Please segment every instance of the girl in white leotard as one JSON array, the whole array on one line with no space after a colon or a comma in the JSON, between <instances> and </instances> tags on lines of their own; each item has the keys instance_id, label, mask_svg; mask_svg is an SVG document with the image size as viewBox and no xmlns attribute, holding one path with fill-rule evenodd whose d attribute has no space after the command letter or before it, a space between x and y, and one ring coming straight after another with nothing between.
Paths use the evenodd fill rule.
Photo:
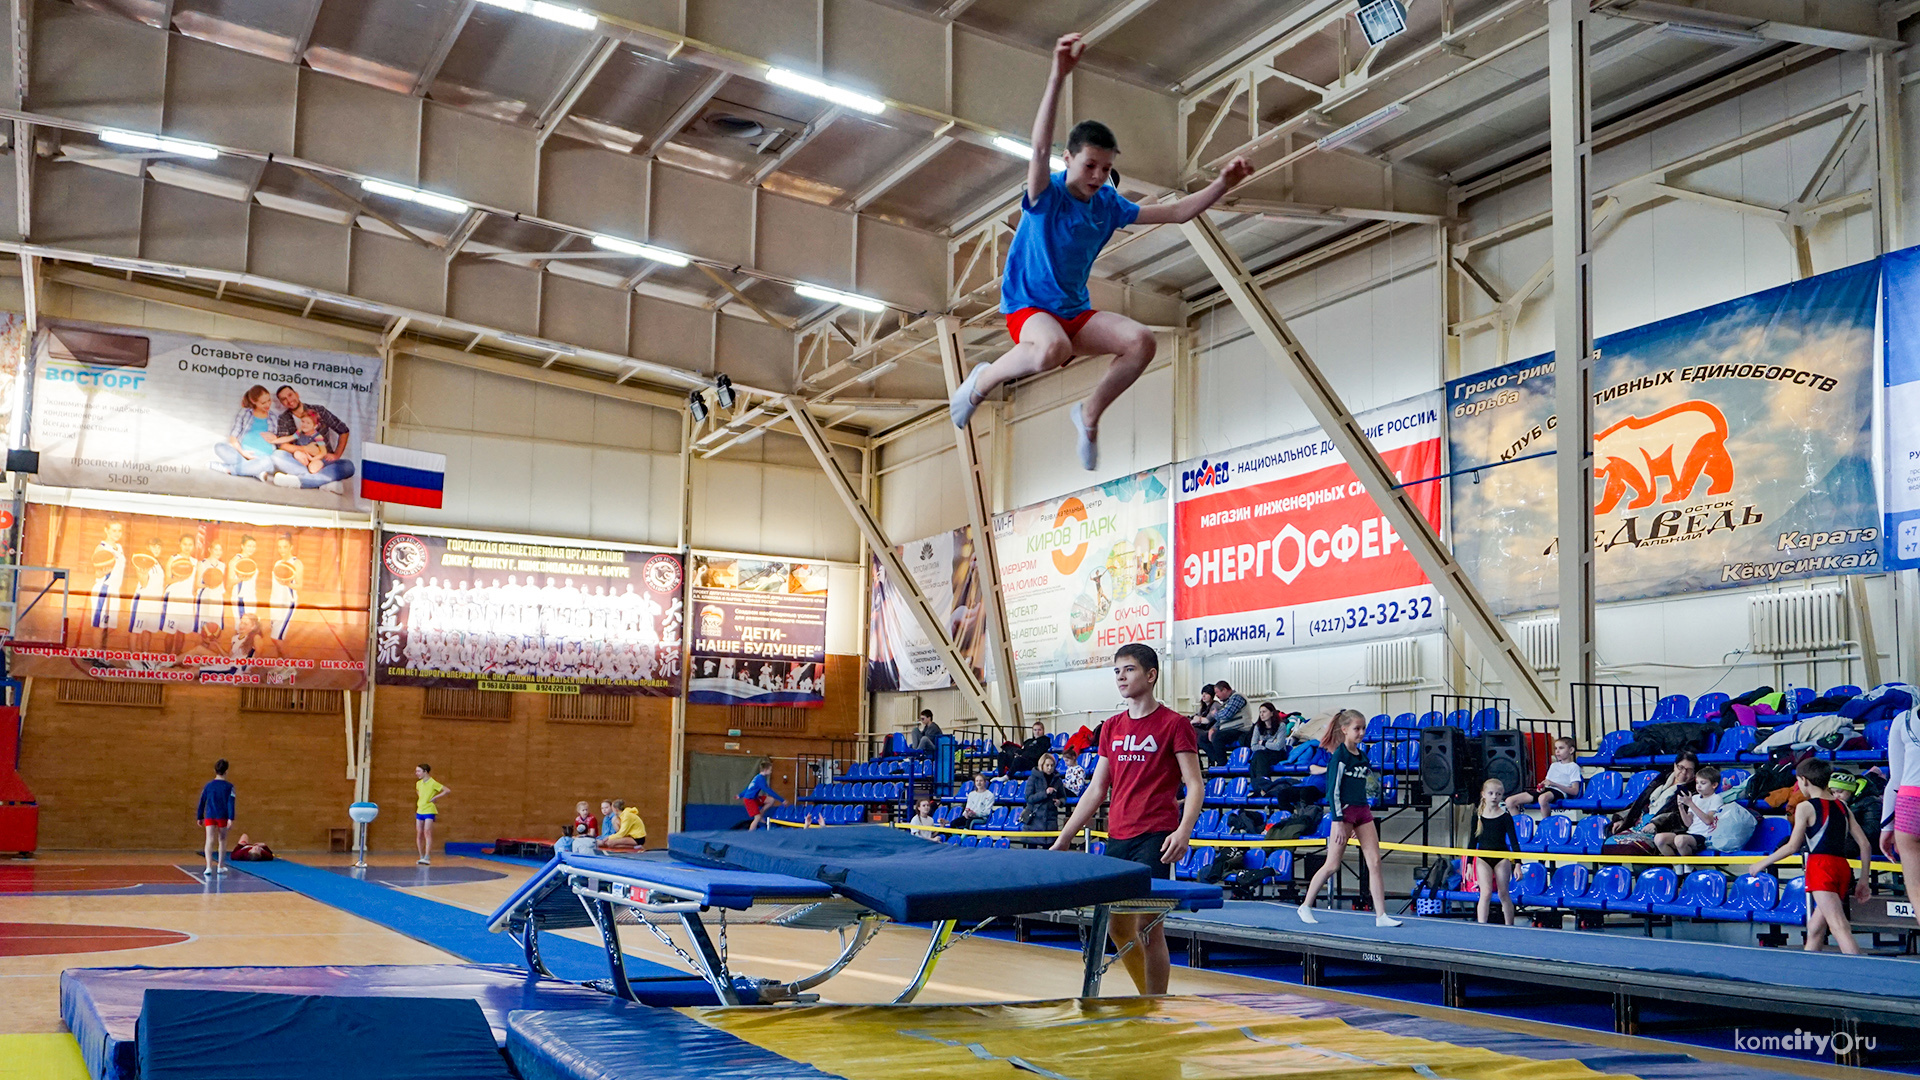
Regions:
<instances>
[{"instance_id":1,"label":"girl in white leotard","mask_svg":"<svg viewBox=\"0 0 1920 1080\"><path fill-rule=\"evenodd\" d=\"M1898 860L1902 866L1909 901L1913 904L1915 921L1920 921L1920 706L1903 712L1892 720L1889 735L1889 782L1885 791L1879 844L1883 853Z\"/></svg>"}]
</instances>

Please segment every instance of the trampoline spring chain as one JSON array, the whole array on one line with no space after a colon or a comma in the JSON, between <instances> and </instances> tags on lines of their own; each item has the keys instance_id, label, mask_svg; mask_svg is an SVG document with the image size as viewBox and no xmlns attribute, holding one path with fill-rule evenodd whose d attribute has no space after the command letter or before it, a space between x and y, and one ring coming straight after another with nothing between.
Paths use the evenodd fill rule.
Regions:
<instances>
[{"instance_id":1,"label":"trampoline spring chain","mask_svg":"<svg viewBox=\"0 0 1920 1080\"><path fill-rule=\"evenodd\" d=\"M1139 936L1118 949L1112 957L1108 958L1100 968L1098 973L1103 977L1109 969L1156 927L1165 921L1168 913L1162 912L1151 919L1139 932Z\"/></svg>"},{"instance_id":2,"label":"trampoline spring chain","mask_svg":"<svg viewBox=\"0 0 1920 1080\"><path fill-rule=\"evenodd\" d=\"M651 920L643 918L637 921L680 958L694 973L699 974L705 972L705 965L680 946ZM722 944L722 955L724 959L724 944Z\"/></svg>"},{"instance_id":3,"label":"trampoline spring chain","mask_svg":"<svg viewBox=\"0 0 1920 1080\"><path fill-rule=\"evenodd\" d=\"M727 912L724 907L719 910L719 930L718 953L723 971L730 970L728 962Z\"/></svg>"},{"instance_id":4,"label":"trampoline spring chain","mask_svg":"<svg viewBox=\"0 0 1920 1080\"><path fill-rule=\"evenodd\" d=\"M983 930L994 921L994 917L989 917L968 930L952 935L948 939L937 951L943 953L968 938Z\"/></svg>"}]
</instances>

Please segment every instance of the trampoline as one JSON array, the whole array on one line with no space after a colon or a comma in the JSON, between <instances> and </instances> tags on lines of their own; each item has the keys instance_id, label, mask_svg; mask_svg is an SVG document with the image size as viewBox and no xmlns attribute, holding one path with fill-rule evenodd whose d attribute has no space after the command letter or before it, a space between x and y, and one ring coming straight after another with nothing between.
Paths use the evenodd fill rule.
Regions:
<instances>
[{"instance_id":1,"label":"trampoline","mask_svg":"<svg viewBox=\"0 0 1920 1080\"><path fill-rule=\"evenodd\" d=\"M603 938L613 994L631 1001L647 1002L646 982L628 978L616 928L621 921L647 928L708 982L726 1005L813 1000L808 991L842 971L887 922L930 924L930 940L917 972L895 1001L910 1002L925 986L944 951L996 918L1044 911L1081 910L1092 923L1083 952L1083 994L1095 997L1107 966L1104 948L1110 914L1145 914L1159 920L1175 910L1200 911L1222 904L1219 886L1155 879L1140 865L1095 855L1027 850L961 848L926 841L886 827L674 834L668 849L679 861L659 857L560 853L491 915L487 928L519 939L530 971L545 974L538 938L542 930L596 927ZM842 943L836 959L817 972L789 981L742 977L731 971L724 943L728 921L835 932ZM659 926L676 921L684 930L693 951L682 950ZM716 920L719 945L707 923ZM956 934L962 921L978 925Z\"/></svg>"}]
</instances>

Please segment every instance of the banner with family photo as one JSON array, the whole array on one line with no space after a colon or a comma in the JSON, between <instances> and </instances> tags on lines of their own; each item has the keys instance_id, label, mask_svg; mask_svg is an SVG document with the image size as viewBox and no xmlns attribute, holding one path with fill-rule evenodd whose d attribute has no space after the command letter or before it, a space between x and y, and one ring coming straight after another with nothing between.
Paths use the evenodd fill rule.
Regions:
<instances>
[{"instance_id":1,"label":"banner with family photo","mask_svg":"<svg viewBox=\"0 0 1920 1080\"><path fill-rule=\"evenodd\" d=\"M376 632L376 680L383 684L531 692L674 696L679 693L683 618L683 566L678 553L446 536L422 532L386 532L382 537L379 616Z\"/></svg>"},{"instance_id":2,"label":"banner with family photo","mask_svg":"<svg viewBox=\"0 0 1920 1080\"><path fill-rule=\"evenodd\" d=\"M985 663L983 588L976 567L970 526L965 526L900 546L896 549L933 611L944 619L951 638L978 675L985 679ZM937 650L920 629L905 593L895 586L877 557L871 564L872 583L868 675L869 691L915 691L948 688L954 684Z\"/></svg>"},{"instance_id":3,"label":"banner with family photo","mask_svg":"<svg viewBox=\"0 0 1920 1080\"><path fill-rule=\"evenodd\" d=\"M59 592L23 573L9 672L18 677L86 678L354 689L364 687L371 535L365 530L267 525L155 516L31 502L27 507L22 544L25 564L69 569L64 617Z\"/></svg>"},{"instance_id":4,"label":"banner with family photo","mask_svg":"<svg viewBox=\"0 0 1920 1080\"><path fill-rule=\"evenodd\" d=\"M693 556L693 640L688 702L698 704L812 707L824 705L827 622L828 568L825 564L698 554Z\"/></svg>"},{"instance_id":5,"label":"banner with family photo","mask_svg":"<svg viewBox=\"0 0 1920 1080\"><path fill-rule=\"evenodd\" d=\"M37 343L32 429L33 448L41 452L39 481L49 485L286 504L339 511L364 509L355 481L362 442L372 434L377 417L381 363L378 357L76 322L48 321Z\"/></svg>"},{"instance_id":6,"label":"banner with family photo","mask_svg":"<svg viewBox=\"0 0 1920 1080\"><path fill-rule=\"evenodd\" d=\"M1883 257L1885 384L1881 415L1885 441L1885 533L1889 567L1909 569L1920 568L1920 248L1910 248Z\"/></svg>"},{"instance_id":7,"label":"banner with family photo","mask_svg":"<svg viewBox=\"0 0 1920 1080\"><path fill-rule=\"evenodd\" d=\"M1019 675L1108 667L1118 646L1136 641L1165 651L1171 624L1167 577L1170 466L1162 466L995 517L994 528L1010 641Z\"/></svg>"},{"instance_id":8,"label":"banner with family photo","mask_svg":"<svg viewBox=\"0 0 1920 1080\"><path fill-rule=\"evenodd\" d=\"M1594 443L1595 590L1598 601L1619 601L1881 569L1882 527L1873 474L1874 330L1879 265L1873 261L1602 338L1592 368ZM1547 354L1452 381L1446 386L1451 468L1490 467L1451 478L1452 530L1456 554L1495 610L1508 615L1557 605L1554 363Z\"/></svg>"},{"instance_id":9,"label":"banner with family photo","mask_svg":"<svg viewBox=\"0 0 1920 1080\"><path fill-rule=\"evenodd\" d=\"M1185 658L1404 636L1443 628L1442 600L1375 503L1320 428L1314 428L1211 458L1181 463L1174 512L1175 549L1178 560L1174 583L1175 650ZM1441 394L1436 391L1355 417L1390 469L1405 483L1441 475ZM1440 528L1442 485L1437 480L1405 489L1430 523Z\"/></svg>"}]
</instances>

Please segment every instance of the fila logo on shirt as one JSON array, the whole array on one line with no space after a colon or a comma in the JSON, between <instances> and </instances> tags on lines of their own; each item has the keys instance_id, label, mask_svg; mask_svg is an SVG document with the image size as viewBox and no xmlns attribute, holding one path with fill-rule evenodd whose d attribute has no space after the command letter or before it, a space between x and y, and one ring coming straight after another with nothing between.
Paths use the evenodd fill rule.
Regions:
<instances>
[{"instance_id":1,"label":"fila logo on shirt","mask_svg":"<svg viewBox=\"0 0 1920 1080\"><path fill-rule=\"evenodd\" d=\"M1128 735L1123 738L1113 740L1112 747L1116 752L1144 752L1149 753L1156 752L1159 748L1156 740L1151 734L1143 736Z\"/></svg>"}]
</instances>

